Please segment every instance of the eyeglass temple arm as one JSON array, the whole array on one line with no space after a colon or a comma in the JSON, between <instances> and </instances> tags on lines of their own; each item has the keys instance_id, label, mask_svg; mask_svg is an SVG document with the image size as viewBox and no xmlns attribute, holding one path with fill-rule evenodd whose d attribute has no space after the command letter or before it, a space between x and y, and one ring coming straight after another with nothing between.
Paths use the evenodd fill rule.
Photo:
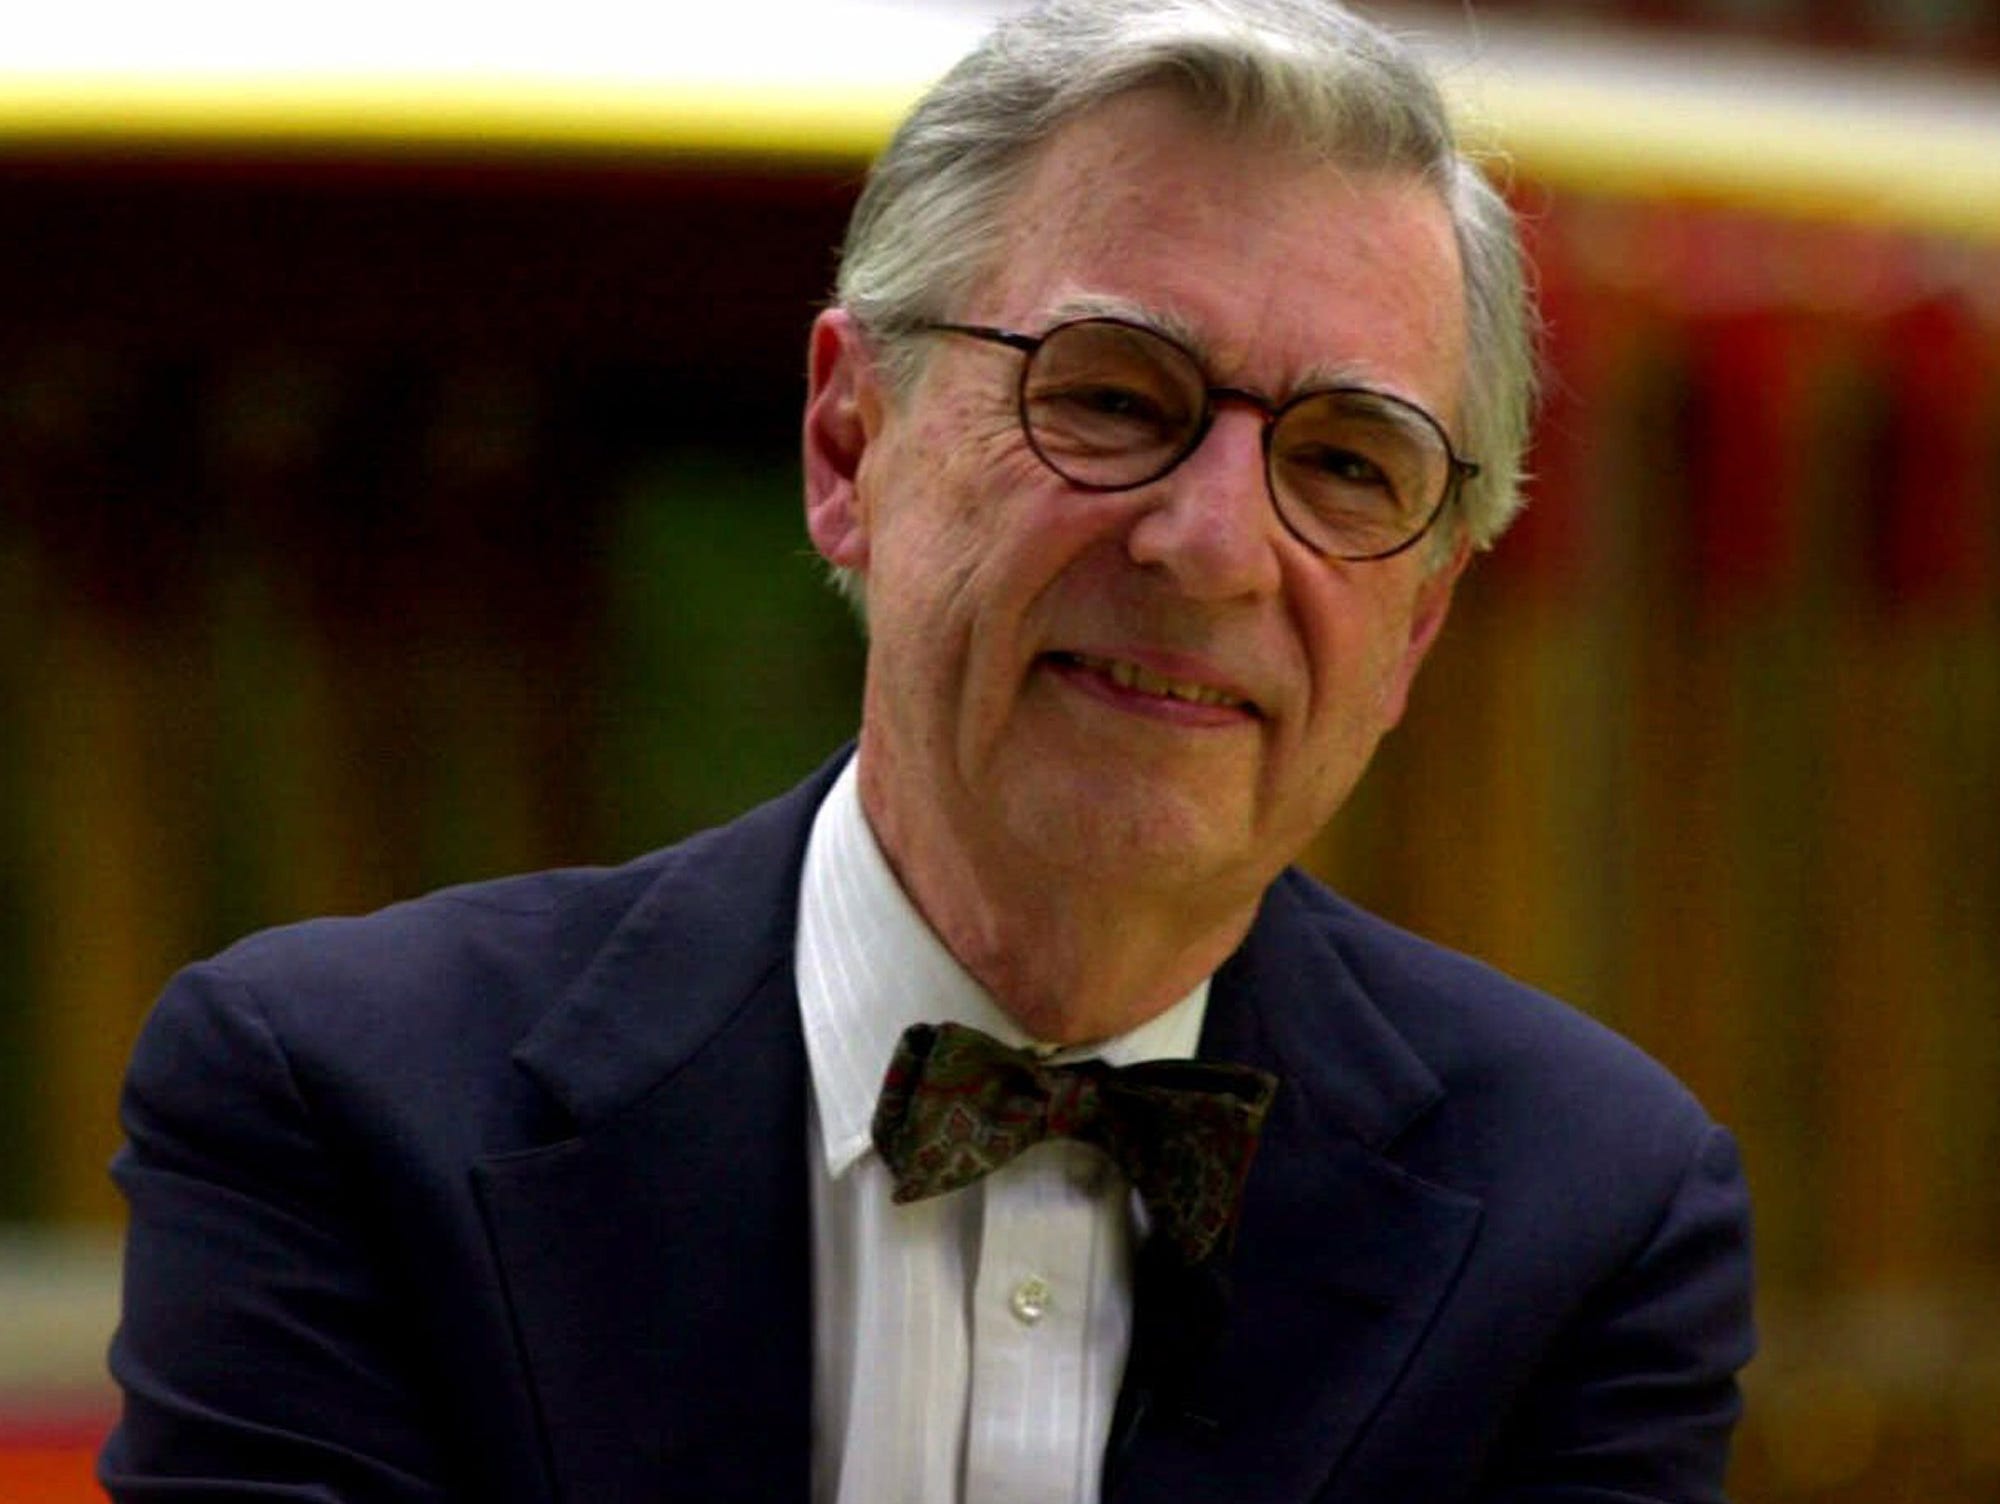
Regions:
<instances>
[{"instance_id":1,"label":"eyeglass temple arm","mask_svg":"<svg viewBox=\"0 0 2000 1504\"><path fill-rule=\"evenodd\" d=\"M920 326L927 331L958 334L1006 346L1026 354L1034 353L1043 343L1043 338L992 326L967 324L941 321L933 321Z\"/></svg>"}]
</instances>

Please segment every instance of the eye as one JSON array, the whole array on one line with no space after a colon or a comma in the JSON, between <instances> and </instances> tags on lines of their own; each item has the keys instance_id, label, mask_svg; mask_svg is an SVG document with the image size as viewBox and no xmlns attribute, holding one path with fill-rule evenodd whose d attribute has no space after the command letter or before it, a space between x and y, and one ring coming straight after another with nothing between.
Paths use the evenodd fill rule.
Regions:
<instances>
[{"instance_id":1,"label":"eye","mask_svg":"<svg viewBox=\"0 0 2000 1504\"><path fill-rule=\"evenodd\" d=\"M1144 329L1108 320L1084 320L1056 327L1024 369L1023 410L1031 442L1043 458L1070 478L1089 484L1122 485L1161 466L1191 434L1202 417L1203 388L1199 372L1177 346Z\"/></svg>"},{"instance_id":2,"label":"eye","mask_svg":"<svg viewBox=\"0 0 2000 1504\"><path fill-rule=\"evenodd\" d=\"M1089 457L1115 455L1152 456L1178 442L1188 427L1189 418L1183 406L1143 383L1081 376L1068 382L1046 385L1029 393L1027 406L1031 436L1046 456L1063 462Z\"/></svg>"},{"instance_id":3,"label":"eye","mask_svg":"<svg viewBox=\"0 0 2000 1504\"><path fill-rule=\"evenodd\" d=\"M1135 387L1104 383L1094 385L1080 385L1063 392L1051 393L1041 400L1070 404L1078 410L1102 417L1122 419L1162 426L1172 421L1154 395Z\"/></svg>"},{"instance_id":4,"label":"eye","mask_svg":"<svg viewBox=\"0 0 2000 1504\"><path fill-rule=\"evenodd\" d=\"M1285 463L1317 479L1354 486L1393 491L1394 485L1386 471L1367 456L1355 450L1322 445L1295 447L1285 454Z\"/></svg>"}]
</instances>

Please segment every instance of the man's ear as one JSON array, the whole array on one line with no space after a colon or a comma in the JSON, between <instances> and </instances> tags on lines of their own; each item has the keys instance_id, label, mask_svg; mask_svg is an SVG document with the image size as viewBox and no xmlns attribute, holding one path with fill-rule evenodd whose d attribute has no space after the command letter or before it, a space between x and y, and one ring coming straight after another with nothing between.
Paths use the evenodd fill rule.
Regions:
<instances>
[{"instance_id":1,"label":"man's ear","mask_svg":"<svg viewBox=\"0 0 2000 1504\"><path fill-rule=\"evenodd\" d=\"M1470 539L1460 538L1451 555L1437 562L1419 583L1408 635L1396 673L1386 688L1383 705L1385 713L1384 730L1395 725L1404 715L1411 684L1446 620L1457 581L1469 561L1472 552Z\"/></svg>"},{"instance_id":2,"label":"man's ear","mask_svg":"<svg viewBox=\"0 0 2000 1504\"><path fill-rule=\"evenodd\" d=\"M807 529L817 550L832 565L853 570L865 569L868 557L868 515L858 484L865 449L880 433L884 402L879 375L864 333L848 310L833 307L820 313L813 323L809 347L809 383L803 423L803 464Z\"/></svg>"}]
</instances>

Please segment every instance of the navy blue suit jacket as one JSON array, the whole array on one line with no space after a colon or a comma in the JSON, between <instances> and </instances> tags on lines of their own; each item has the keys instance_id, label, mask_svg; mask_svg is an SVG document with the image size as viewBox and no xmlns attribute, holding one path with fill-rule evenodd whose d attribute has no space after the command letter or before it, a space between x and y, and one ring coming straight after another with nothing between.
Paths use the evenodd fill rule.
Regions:
<instances>
[{"instance_id":1,"label":"navy blue suit jacket","mask_svg":"<svg viewBox=\"0 0 2000 1504\"><path fill-rule=\"evenodd\" d=\"M802 845L831 772L729 826L616 870L560 872L448 891L365 918L318 921L251 938L174 980L142 1032L122 1103L128 1141L114 1168L132 1208L125 1311L111 1357L127 1403L100 1465L113 1498L608 1504L804 1500L811 1444L807 1074L791 967ZM1292 873L1271 889L1247 941L1216 975L1201 1052L1273 1069L1283 1082L1246 1192L1226 1335L1188 1404L1149 1409L1122 1455L1115 1500L1234 1504L1716 1500L1750 1335L1746 1201L1731 1141L1662 1070L1598 1025L1484 968L1396 930Z\"/></svg>"}]
</instances>

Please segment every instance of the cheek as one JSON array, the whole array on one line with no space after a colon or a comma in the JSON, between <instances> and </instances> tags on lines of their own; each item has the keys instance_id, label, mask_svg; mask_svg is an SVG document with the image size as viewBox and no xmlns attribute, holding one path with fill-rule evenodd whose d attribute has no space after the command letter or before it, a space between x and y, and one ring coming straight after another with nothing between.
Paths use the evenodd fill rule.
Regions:
<instances>
[{"instance_id":1,"label":"cheek","mask_svg":"<svg viewBox=\"0 0 2000 1504\"><path fill-rule=\"evenodd\" d=\"M886 664L893 657L900 674L938 688L961 674L979 616L989 608L1009 569L1007 525L1011 497L990 457L991 445L965 439L949 450L936 442L908 443L870 475L873 524L868 581L870 632Z\"/></svg>"},{"instance_id":2,"label":"cheek","mask_svg":"<svg viewBox=\"0 0 2000 1504\"><path fill-rule=\"evenodd\" d=\"M1411 625L1409 603L1390 591L1342 586L1338 580L1320 582L1337 588L1308 594L1309 604L1294 615L1311 667L1313 735L1329 748L1370 747L1395 722Z\"/></svg>"},{"instance_id":3,"label":"cheek","mask_svg":"<svg viewBox=\"0 0 2000 1504\"><path fill-rule=\"evenodd\" d=\"M923 476L909 477L893 545L903 561L902 584L934 605L961 619L996 615L1008 621L1027 611L1063 577L1073 571L1089 543L1105 531L1089 498L1076 498L1031 456L1003 447L966 445Z\"/></svg>"},{"instance_id":4,"label":"cheek","mask_svg":"<svg viewBox=\"0 0 2000 1504\"><path fill-rule=\"evenodd\" d=\"M985 414L978 419L955 407L926 413L869 452L867 474L872 494L872 512L883 543L908 550L959 559L1004 508L1004 498L1019 480L1020 460L1033 464L1031 455L1016 454L1014 421Z\"/></svg>"}]
</instances>

